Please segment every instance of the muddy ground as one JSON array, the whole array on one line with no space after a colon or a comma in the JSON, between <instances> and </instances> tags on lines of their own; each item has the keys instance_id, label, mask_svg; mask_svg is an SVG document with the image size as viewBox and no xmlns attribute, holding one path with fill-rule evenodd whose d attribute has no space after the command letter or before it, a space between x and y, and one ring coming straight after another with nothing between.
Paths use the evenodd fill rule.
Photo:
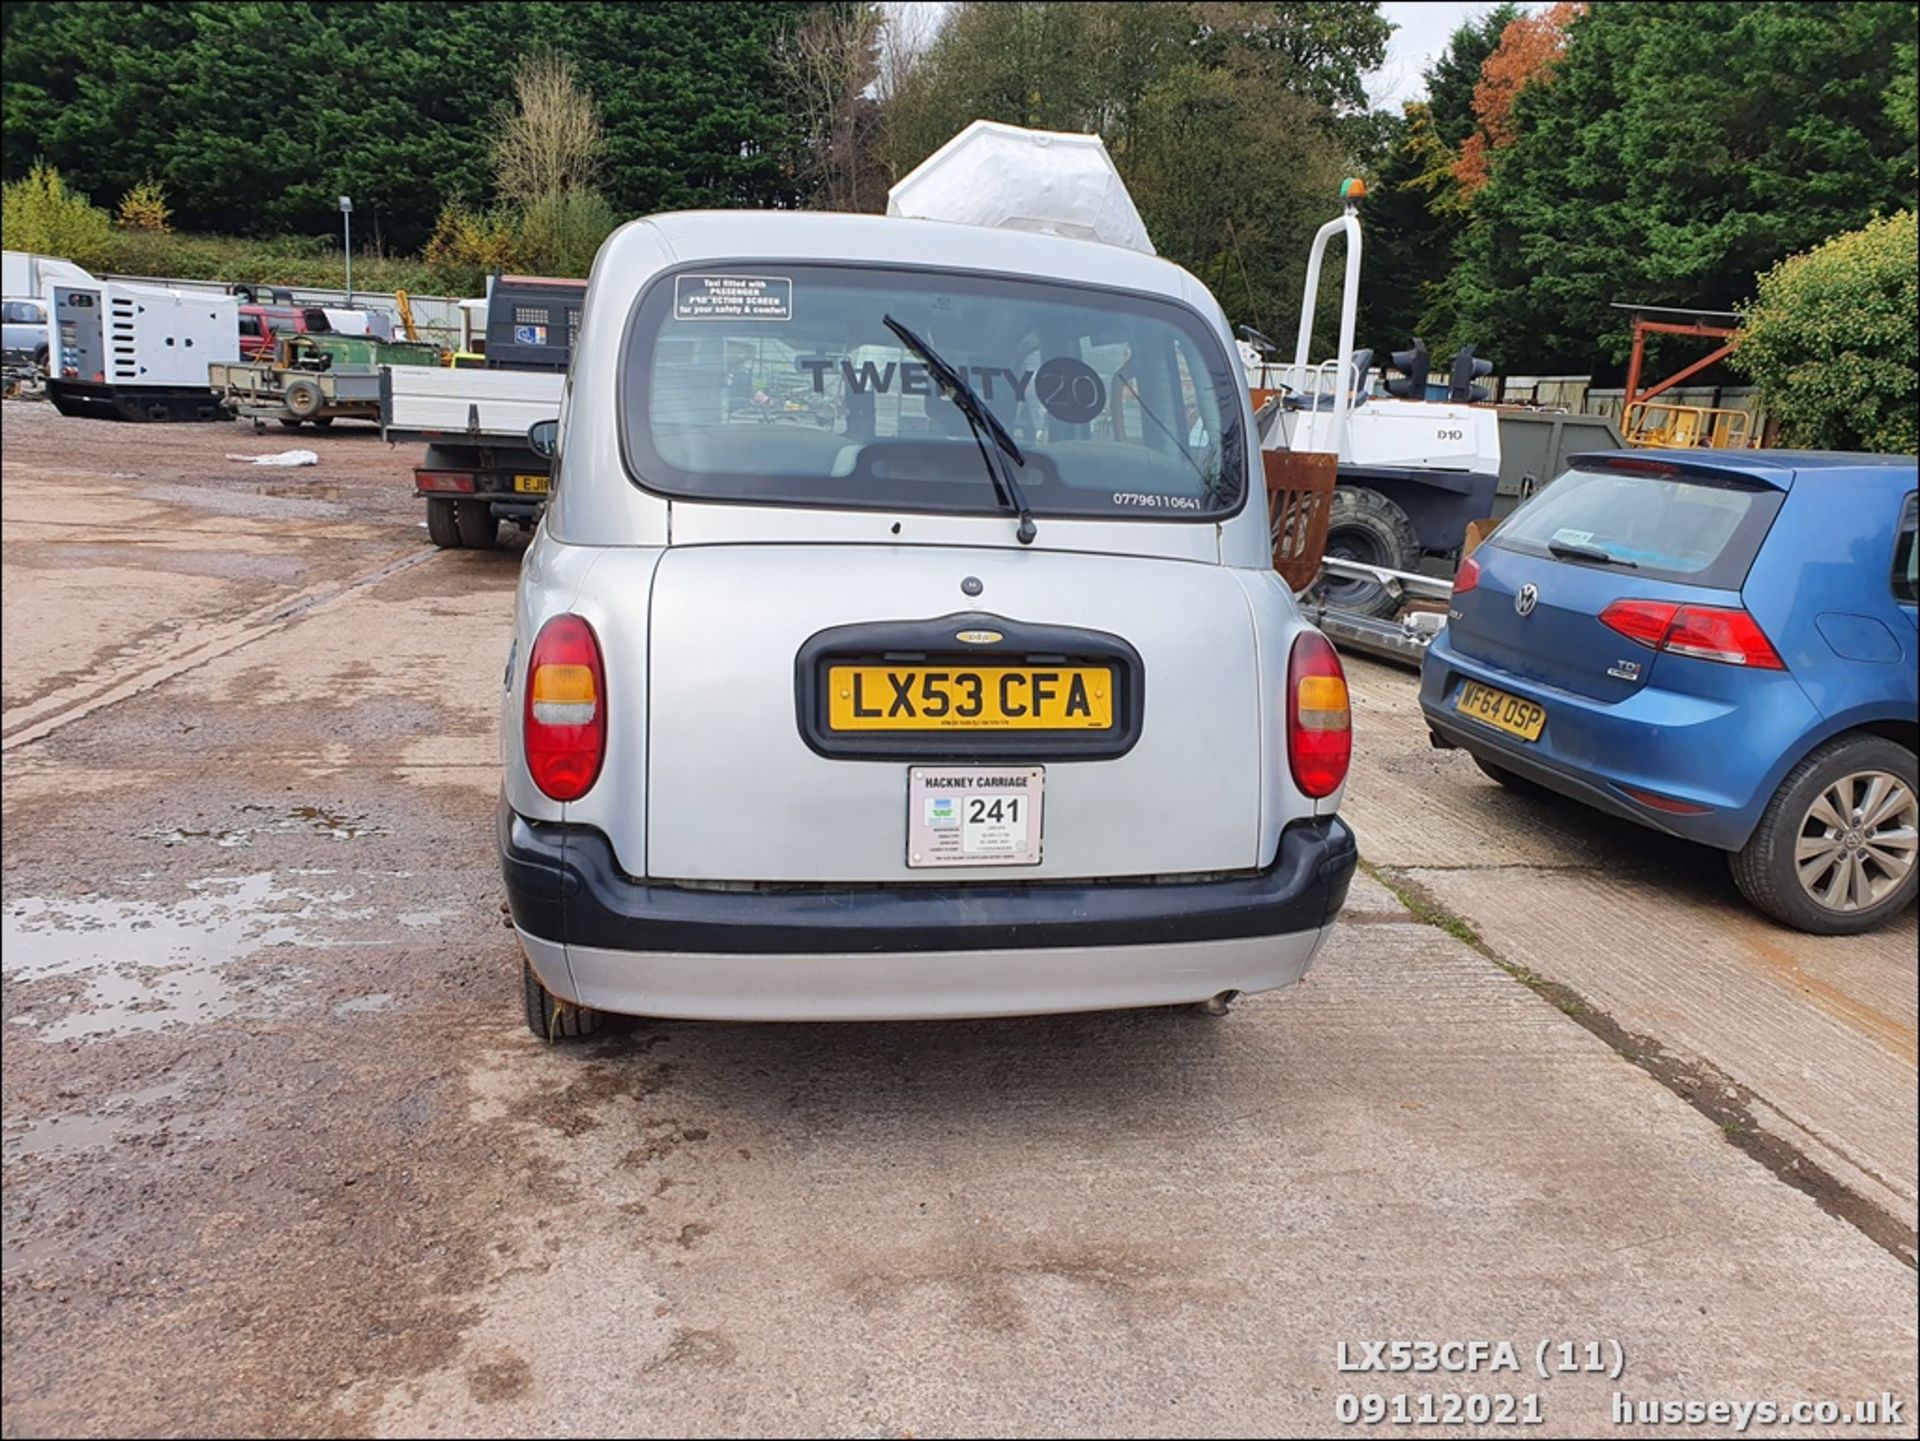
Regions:
<instances>
[{"instance_id":1,"label":"muddy ground","mask_svg":"<svg viewBox=\"0 0 1920 1441\"><path fill-rule=\"evenodd\" d=\"M1169 1012L952 1025L765 1028L639 1023L582 1048L547 1048L525 1032L493 850L495 713L518 554L432 551L405 478L412 456L344 423L324 435L64 420L42 405L4 406L4 1433L1311 1434L1332 1430L1343 1393L1538 1395L1547 1435L1608 1428L1611 1400L1905 1397L1914 1435L1914 918L1869 939L1815 943L1754 921L1714 860L1575 811L1498 793L1461 757L1426 750L1404 672L1355 663L1360 752L1349 805L1368 863L1344 924L1305 985L1241 1003L1225 1021ZM1625 1375L1343 1373L1336 1347L1394 1338L1620 1342ZM277 473L226 459L302 444L321 465Z\"/></svg>"}]
</instances>

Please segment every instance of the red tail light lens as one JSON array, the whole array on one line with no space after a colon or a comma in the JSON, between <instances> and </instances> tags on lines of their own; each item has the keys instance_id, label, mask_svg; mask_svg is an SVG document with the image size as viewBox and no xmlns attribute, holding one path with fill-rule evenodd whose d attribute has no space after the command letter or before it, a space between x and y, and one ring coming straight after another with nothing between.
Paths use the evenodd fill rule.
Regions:
<instances>
[{"instance_id":1,"label":"red tail light lens","mask_svg":"<svg viewBox=\"0 0 1920 1441\"><path fill-rule=\"evenodd\" d=\"M1599 617L1602 623L1637 643L1658 650L1679 608L1677 603L1640 600L1622 600L1609 604Z\"/></svg>"},{"instance_id":2,"label":"red tail light lens","mask_svg":"<svg viewBox=\"0 0 1920 1441\"><path fill-rule=\"evenodd\" d=\"M1725 663L1765 669L1784 669L1783 663L1753 617L1744 610L1683 606L1664 640L1663 648L1672 652Z\"/></svg>"},{"instance_id":3,"label":"red tail light lens","mask_svg":"<svg viewBox=\"0 0 1920 1441\"><path fill-rule=\"evenodd\" d=\"M476 492L476 477L469 473L443 472L415 470L416 489L420 491L471 493Z\"/></svg>"},{"instance_id":4,"label":"red tail light lens","mask_svg":"<svg viewBox=\"0 0 1920 1441\"><path fill-rule=\"evenodd\" d=\"M1331 795L1346 780L1351 758L1351 718L1349 696L1343 669L1333 646L1319 632L1305 631L1296 639L1290 657L1287 696L1287 725L1290 767L1295 783L1308 798L1319 799Z\"/></svg>"},{"instance_id":5,"label":"red tail light lens","mask_svg":"<svg viewBox=\"0 0 1920 1441\"><path fill-rule=\"evenodd\" d=\"M1468 557L1461 562L1453 583L1453 594L1457 596L1475 589L1480 581L1480 565L1474 558Z\"/></svg>"},{"instance_id":6,"label":"red tail light lens","mask_svg":"<svg viewBox=\"0 0 1920 1441\"><path fill-rule=\"evenodd\" d=\"M1716 662L1765 669L1784 669L1783 663L1754 618L1743 609L1688 605L1648 600L1624 600L1611 603L1600 616L1602 623L1649 648Z\"/></svg>"},{"instance_id":7,"label":"red tail light lens","mask_svg":"<svg viewBox=\"0 0 1920 1441\"><path fill-rule=\"evenodd\" d=\"M523 728L524 755L534 782L545 795L559 801L577 800L591 788L601 768L605 747L605 686L601 652L592 628L579 615L565 614L550 619L539 632L528 661Z\"/></svg>"}]
</instances>

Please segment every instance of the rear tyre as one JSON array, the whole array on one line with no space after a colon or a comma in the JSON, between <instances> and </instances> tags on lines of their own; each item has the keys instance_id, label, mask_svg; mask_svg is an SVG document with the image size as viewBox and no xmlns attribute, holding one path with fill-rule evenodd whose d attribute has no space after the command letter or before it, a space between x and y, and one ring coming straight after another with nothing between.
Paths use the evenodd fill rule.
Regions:
<instances>
[{"instance_id":1,"label":"rear tyre","mask_svg":"<svg viewBox=\"0 0 1920 1441\"><path fill-rule=\"evenodd\" d=\"M1920 877L1916 856L1920 843L1920 792L1915 752L1879 736L1854 736L1837 739L1817 749L1790 771L1769 803L1747 845L1728 857L1734 881L1747 900L1763 913L1797 930L1824 935L1857 934L1874 928L1913 902Z\"/></svg>"},{"instance_id":2,"label":"rear tyre","mask_svg":"<svg viewBox=\"0 0 1920 1441\"><path fill-rule=\"evenodd\" d=\"M1547 788L1478 754L1470 753L1475 764L1484 775L1517 794L1533 797L1545 797L1552 794Z\"/></svg>"},{"instance_id":3,"label":"rear tyre","mask_svg":"<svg viewBox=\"0 0 1920 1441\"><path fill-rule=\"evenodd\" d=\"M1336 486L1331 499L1325 555L1378 567L1409 572L1415 570L1422 555L1418 534L1404 510L1387 496L1371 488L1341 484ZM1363 615L1390 617L1399 607L1395 598L1380 582L1328 575L1319 587L1327 605Z\"/></svg>"},{"instance_id":4,"label":"rear tyre","mask_svg":"<svg viewBox=\"0 0 1920 1441\"><path fill-rule=\"evenodd\" d=\"M604 1019L603 1012L577 1006L554 996L542 984L530 964L523 959L523 990L527 1025L534 1035L550 1042L577 1040L589 1037L598 1032Z\"/></svg>"},{"instance_id":5,"label":"rear tyre","mask_svg":"<svg viewBox=\"0 0 1920 1441\"><path fill-rule=\"evenodd\" d=\"M450 499L430 498L426 501L427 523L430 539L436 547L444 549L462 548L463 543L457 518L456 503Z\"/></svg>"},{"instance_id":6,"label":"rear tyre","mask_svg":"<svg viewBox=\"0 0 1920 1441\"><path fill-rule=\"evenodd\" d=\"M499 522L491 511L491 503L483 499L468 499L455 503L456 521L461 544L467 548L490 549L497 546L499 538Z\"/></svg>"}]
</instances>

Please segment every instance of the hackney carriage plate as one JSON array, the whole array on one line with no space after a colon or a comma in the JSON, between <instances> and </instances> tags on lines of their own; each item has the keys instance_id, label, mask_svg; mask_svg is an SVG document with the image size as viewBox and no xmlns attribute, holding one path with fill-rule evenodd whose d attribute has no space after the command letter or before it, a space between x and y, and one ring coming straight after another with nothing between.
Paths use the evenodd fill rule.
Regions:
<instances>
[{"instance_id":1,"label":"hackney carriage plate","mask_svg":"<svg viewBox=\"0 0 1920 1441\"><path fill-rule=\"evenodd\" d=\"M1038 865L1041 859L1044 766L911 766L908 785L907 865L911 868L963 866Z\"/></svg>"}]
</instances>

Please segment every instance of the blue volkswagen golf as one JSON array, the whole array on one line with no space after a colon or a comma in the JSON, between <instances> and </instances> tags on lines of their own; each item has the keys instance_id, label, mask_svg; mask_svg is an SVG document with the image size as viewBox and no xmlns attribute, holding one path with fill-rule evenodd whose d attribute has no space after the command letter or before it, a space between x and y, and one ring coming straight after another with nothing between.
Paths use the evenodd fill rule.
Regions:
<instances>
[{"instance_id":1,"label":"blue volkswagen golf","mask_svg":"<svg viewBox=\"0 0 1920 1441\"><path fill-rule=\"evenodd\" d=\"M1904 909L1916 896L1920 722L1916 629L1916 462L1912 457L1780 451L1616 451L1573 457L1570 469L1508 518L1460 568L1448 618L1424 660L1420 702L1436 745L1465 748L1489 777L1515 788L1554 791L1620 817L1728 852L1736 885L1759 910L1802 931L1834 935L1868 930Z\"/></svg>"}]
</instances>

